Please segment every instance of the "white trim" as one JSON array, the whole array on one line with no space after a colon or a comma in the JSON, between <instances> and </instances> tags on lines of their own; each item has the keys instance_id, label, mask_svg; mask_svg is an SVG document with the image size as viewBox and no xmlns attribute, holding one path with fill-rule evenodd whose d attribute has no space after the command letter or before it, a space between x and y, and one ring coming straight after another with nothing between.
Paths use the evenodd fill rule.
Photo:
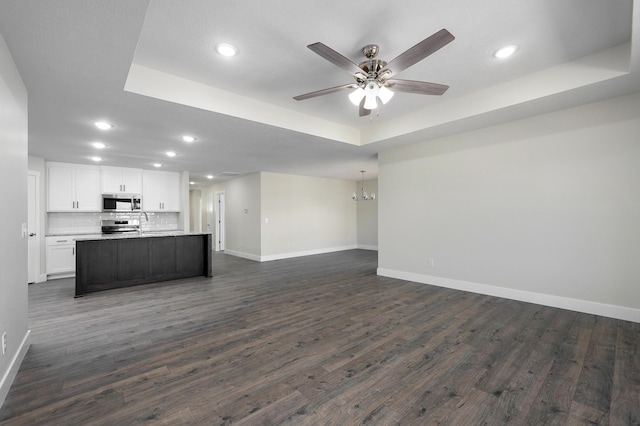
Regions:
<instances>
[{"instance_id":1,"label":"white trim","mask_svg":"<svg viewBox=\"0 0 640 426\"><path fill-rule=\"evenodd\" d=\"M367 250L378 251L378 246L368 245L364 245L358 244L357 248L360 249Z\"/></svg>"},{"instance_id":2,"label":"white trim","mask_svg":"<svg viewBox=\"0 0 640 426\"><path fill-rule=\"evenodd\" d=\"M44 282L47 281L47 274L40 274L37 279L36 283Z\"/></svg>"},{"instance_id":3,"label":"white trim","mask_svg":"<svg viewBox=\"0 0 640 426\"><path fill-rule=\"evenodd\" d=\"M452 279L399 271L383 268L377 268L377 274L382 276L459 290L488 295L569 310L640 323L640 310L626 307L584 300L507 288Z\"/></svg>"},{"instance_id":4,"label":"white trim","mask_svg":"<svg viewBox=\"0 0 640 426\"><path fill-rule=\"evenodd\" d=\"M345 246L305 251L286 253L263 256L247 253L230 250L224 250L225 254L231 255L256 261L263 262L293 258L335 252L355 249L359 248L355 245L351 245Z\"/></svg>"},{"instance_id":5,"label":"white trim","mask_svg":"<svg viewBox=\"0 0 640 426\"><path fill-rule=\"evenodd\" d=\"M9 392L11 386L16 376L26 354L30 346L30 330L27 331L15 355L11 361L5 374L0 381L0 406L1 408Z\"/></svg>"},{"instance_id":6,"label":"white trim","mask_svg":"<svg viewBox=\"0 0 640 426\"><path fill-rule=\"evenodd\" d=\"M351 245L347 246L344 246L329 248L287 253L275 254L276 255L261 256L261 262L279 260L312 255L329 253L333 252L357 249L357 245Z\"/></svg>"},{"instance_id":7,"label":"white trim","mask_svg":"<svg viewBox=\"0 0 640 426\"><path fill-rule=\"evenodd\" d=\"M40 221L42 213L41 208L40 197L41 193L40 184L41 175L39 171L27 170L27 177L31 176L35 178L35 207L34 205L35 213L35 239L37 248L35 262L34 282L37 283L42 276L41 271L41 252L43 248L43 241L40 226ZM28 235L27 238L31 238Z\"/></svg>"},{"instance_id":8,"label":"white trim","mask_svg":"<svg viewBox=\"0 0 640 426\"><path fill-rule=\"evenodd\" d=\"M226 249L228 250L224 250L224 253L227 254L234 256L248 259L256 261L261 261L260 256L258 255L230 250Z\"/></svg>"}]
</instances>

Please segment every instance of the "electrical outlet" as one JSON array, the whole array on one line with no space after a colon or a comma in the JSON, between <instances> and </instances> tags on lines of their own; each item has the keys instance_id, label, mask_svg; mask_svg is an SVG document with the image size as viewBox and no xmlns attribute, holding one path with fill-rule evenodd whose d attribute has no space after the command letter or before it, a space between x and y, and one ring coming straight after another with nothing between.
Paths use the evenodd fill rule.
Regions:
<instances>
[{"instance_id":1,"label":"electrical outlet","mask_svg":"<svg viewBox=\"0 0 640 426\"><path fill-rule=\"evenodd\" d=\"M2 355L6 354L7 350L7 334L6 332L2 334Z\"/></svg>"},{"instance_id":2,"label":"electrical outlet","mask_svg":"<svg viewBox=\"0 0 640 426\"><path fill-rule=\"evenodd\" d=\"M434 267L434 260L433 258L429 258L428 261L428 266L430 267Z\"/></svg>"}]
</instances>

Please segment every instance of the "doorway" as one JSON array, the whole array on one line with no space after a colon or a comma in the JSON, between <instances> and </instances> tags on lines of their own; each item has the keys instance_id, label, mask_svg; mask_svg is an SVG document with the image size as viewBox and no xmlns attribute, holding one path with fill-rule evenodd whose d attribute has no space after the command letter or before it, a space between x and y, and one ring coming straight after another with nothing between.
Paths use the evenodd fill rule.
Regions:
<instances>
[{"instance_id":1,"label":"doorway","mask_svg":"<svg viewBox=\"0 0 640 426\"><path fill-rule=\"evenodd\" d=\"M40 206L40 186L39 188L40 173L35 171L28 171L28 220L27 224L28 246L28 283L32 283L39 282L40 268L40 250L41 234L39 228Z\"/></svg>"},{"instance_id":2,"label":"doorway","mask_svg":"<svg viewBox=\"0 0 640 426\"><path fill-rule=\"evenodd\" d=\"M206 222L205 224L207 233L211 233L215 242L216 240L217 242L215 226L214 201L214 193L207 193L206 200L206 211L205 218ZM215 244L212 248L213 252L215 249Z\"/></svg>"},{"instance_id":3,"label":"doorway","mask_svg":"<svg viewBox=\"0 0 640 426\"><path fill-rule=\"evenodd\" d=\"M215 232L216 238L215 247L216 251L225 251L225 191L215 192L215 203L214 207L215 211Z\"/></svg>"}]
</instances>

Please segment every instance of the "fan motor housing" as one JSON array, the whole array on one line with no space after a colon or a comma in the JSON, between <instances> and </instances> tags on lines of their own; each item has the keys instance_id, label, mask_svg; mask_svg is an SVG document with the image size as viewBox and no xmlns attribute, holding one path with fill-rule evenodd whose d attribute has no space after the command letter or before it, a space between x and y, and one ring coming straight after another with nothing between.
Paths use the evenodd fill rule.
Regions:
<instances>
[{"instance_id":1,"label":"fan motor housing","mask_svg":"<svg viewBox=\"0 0 640 426\"><path fill-rule=\"evenodd\" d=\"M375 59L371 59L361 62L358 66L364 71L369 74L373 73L377 73L387 65L386 61Z\"/></svg>"}]
</instances>

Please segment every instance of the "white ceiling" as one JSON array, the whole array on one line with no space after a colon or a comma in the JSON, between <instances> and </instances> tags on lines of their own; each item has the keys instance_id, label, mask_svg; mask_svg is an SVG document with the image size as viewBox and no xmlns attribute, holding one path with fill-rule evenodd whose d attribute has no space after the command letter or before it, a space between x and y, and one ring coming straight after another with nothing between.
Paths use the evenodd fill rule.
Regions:
<instances>
[{"instance_id":1,"label":"white ceiling","mask_svg":"<svg viewBox=\"0 0 640 426\"><path fill-rule=\"evenodd\" d=\"M337 0L318 2L286 0L258 1L164 0L50 0L46 1L0 0L0 27L29 92L29 153L53 161L89 163L88 157L97 153L88 143L100 139L109 146L99 153L105 165L152 168L151 163L162 162L165 170L190 170L194 181L208 183L204 175L228 172L247 173L266 171L358 180L362 168L370 178L377 175L377 153L391 148L626 93L640 89L638 52L630 47L637 37L640 18L634 19L633 0L538 0L534 2L506 0L474 1L431 0L371 1L364 4ZM349 103L346 91L298 102L292 96L352 82L351 76L306 48L308 44L321 41L356 62L362 61L361 47L374 42L380 46L380 58L388 61L443 27L457 37L453 42L397 76L401 78L448 84L451 88L441 97L399 93L371 117L358 117L357 108ZM497 60L491 55L500 46L516 43L521 49L509 60ZM213 47L220 42L234 43L240 55L229 59L216 54ZM114 129L104 133L91 125L98 118L114 123ZM181 142L179 136L189 133L199 138L192 145ZM173 160L163 155L168 149L179 153Z\"/></svg>"}]
</instances>

